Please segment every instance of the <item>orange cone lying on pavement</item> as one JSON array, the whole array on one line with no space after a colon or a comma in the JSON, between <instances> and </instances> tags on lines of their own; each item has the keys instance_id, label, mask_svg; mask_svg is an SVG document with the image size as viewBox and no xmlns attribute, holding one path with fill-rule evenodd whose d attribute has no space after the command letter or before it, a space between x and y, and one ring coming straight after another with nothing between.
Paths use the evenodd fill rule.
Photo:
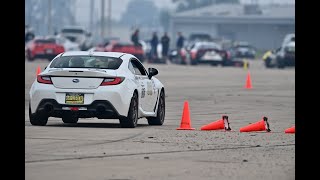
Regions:
<instances>
[{"instance_id":1,"label":"orange cone lying on pavement","mask_svg":"<svg viewBox=\"0 0 320 180\"><path fill-rule=\"evenodd\" d=\"M268 118L267 117L263 117L263 119L255 123L253 123L244 127L240 128L240 132L245 132L258 131L262 131L266 130L268 132L272 131L269 128Z\"/></svg>"},{"instance_id":2,"label":"orange cone lying on pavement","mask_svg":"<svg viewBox=\"0 0 320 180\"><path fill-rule=\"evenodd\" d=\"M216 121L209 124L205 125L201 127L201 130L213 130L226 129L224 130L228 131L232 129L230 128L228 120L228 116L222 116L222 119Z\"/></svg>"},{"instance_id":3,"label":"orange cone lying on pavement","mask_svg":"<svg viewBox=\"0 0 320 180\"><path fill-rule=\"evenodd\" d=\"M177 128L177 130L195 130L195 128L191 128L191 122L190 117L189 106L188 101L185 101L184 104L183 112L181 122L180 128Z\"/></svg>"},{"instance_id":4,"label":"orange cone lying on pavement","mask_svg":"<svg viewBox=\"0 0 320 180\"><path fill-rule=\"evenodd\" d=\"M247 89L251 89L252 87L251 80L250 73L248 70L247 76L245 88Z\"/></svg>"},{"instance_id":5,"label":"orange cone lying on pavement","mask_svg":"<svg viewBox=\"0 0 320 180\"><path fill-rule=\"evenodd\" d=\"M293 126L285 130L285 133L295 133L295 126Z\"/></svg>"},{"instance_id":6,"label":"orange cone lying on pavement","mask_svg":"<svg viewBox=\"0 0 320 180\"><path fill-rule=\"evenodd\" d=\"M36 75L40 74L41 73L41 69L39 65L37 68Z\"/></svg>"}]
</instances>

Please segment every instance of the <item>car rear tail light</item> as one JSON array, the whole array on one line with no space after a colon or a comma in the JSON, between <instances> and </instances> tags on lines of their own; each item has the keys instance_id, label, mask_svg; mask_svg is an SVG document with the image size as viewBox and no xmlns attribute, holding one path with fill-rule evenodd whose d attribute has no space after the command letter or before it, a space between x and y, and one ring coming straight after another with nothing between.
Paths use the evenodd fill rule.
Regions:
<instances>
[{"instance_id":1,"label":"car rear tail light","mask_svg":"<svg viewBox=\"0 0 320 180\"><path fill-rule=\"evenodd\" d=\"M44 76L38 75L37 78L37 82L45 84L53 84L50 77L46 76Z\"/></svg>"},{"instance_id":2,"label":"car rear tail light","mask_svg":"<svg viewBox=\"0 0 320 180\"><path fill-rule=\"evenodd\" d=\"M197 51L196 50L192 50L190 51L191 57L192 60L196 59L197 53Z\"/></svg>"},{"instance_id":3,"label":"car rear tail light","mask_svg":"<svg viewBox=\"0 0 320 180\"><path fill-rule=\"evenodd\" d=\"M122 83L125 78L123 77L115 77L113 78L105 78L101 84L101 86L114 85L116 85Z\"/></svg>"},{"instance_id":4,"label":"car rear tail light","mask_svg":"<svg viewBox=\"0 0 320 180\"><path fill-rule=\"evenodd\" d=\"M228 51L226 51L226 57L227 59L231 59L231 53Z\"/></svg>"},{"instance_id":5,"label":"car rear tail light","mask_svg":"<svg viewBox=\"0 0 320 180\"><path fill-rule=\"evenodd\" d=\"M199 57L203 56L207 51L211 51L209 50L203 49L199 49L196 55Z\"/></svg>"}]
</instances>

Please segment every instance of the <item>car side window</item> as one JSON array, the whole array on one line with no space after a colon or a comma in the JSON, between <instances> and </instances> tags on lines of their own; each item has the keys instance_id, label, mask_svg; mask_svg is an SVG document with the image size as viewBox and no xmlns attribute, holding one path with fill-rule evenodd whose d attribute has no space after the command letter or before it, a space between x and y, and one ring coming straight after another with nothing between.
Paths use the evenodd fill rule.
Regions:
<instances>
[{"instance_id":1,"label":"car side window","mask_svg":"<svg viewBox=\"0 0 320 180\"><path fill-rule=\"evenodd\" d=\"M131 61L130 60L128 67L129 70L134 74L135 74L135 71Z\"/></svg>"},{"instance_id":2,"label":"car side window","mask_svg":"<svg viewBox=\"0 0 320 180\"><path fill-rule=\"evenodd\" d=\"M131 61L130 61L134 70L134 74L137 75L145 75L143 76L147 75L146 71L142 64L137 60L135 59L131 59ZM130 64L129 67L130 69Z\"/></svg>"}]
</instances>

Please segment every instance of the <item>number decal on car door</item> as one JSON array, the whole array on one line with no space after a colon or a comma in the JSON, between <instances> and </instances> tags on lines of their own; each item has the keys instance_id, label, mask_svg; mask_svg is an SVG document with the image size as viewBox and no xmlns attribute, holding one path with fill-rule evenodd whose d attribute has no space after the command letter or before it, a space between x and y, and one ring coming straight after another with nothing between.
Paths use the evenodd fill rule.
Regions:
<instances>
[{"instance_id":1,"label":"number decal on car door","mask_svg":"<svg viewBox=\"0 0 320 180\"><path fill-rule=\"evenodd\" d=\"M143 87L141 91L141 98L144 98L145 96L145 88Z\"/></svg>"},{"instance_id":2,"label":"number decal on car door","mask_svg":"<svg viewBox=\"0 0 320 180\"><path fill-rule=\"evenodd\" d=\"M153 89L150 81L148 81L147 84L147 95L152 95L153 93Z\"/></svg>"}]
</instances>

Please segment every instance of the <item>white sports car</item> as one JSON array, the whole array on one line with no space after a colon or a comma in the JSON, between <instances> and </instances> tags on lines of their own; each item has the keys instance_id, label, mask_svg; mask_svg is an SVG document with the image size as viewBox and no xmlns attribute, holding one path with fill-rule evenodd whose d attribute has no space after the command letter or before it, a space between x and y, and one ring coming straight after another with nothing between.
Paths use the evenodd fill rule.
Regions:
<instances>
[{"instance_id":1,"label":"white sports car","mask_svg":"<svg viewBox=\"0 0 320 180\"><path fill-rule=\"evenodd\" d=\"M119 119L121 127L132 128L136 127L138 119L143 117L147 118L149 125L162 125L165 117L165 90L163 85L158 79L154 77L159 72L154 68L148 68L147 72L141 63L135 56L126 53L106 52L76 51L71 51L57 55L37 77L30 90L29 116L31 124L42 126L46 125L49 117L55 117L62 118L63 123L77 123L79 118L85 118L96 117L100 119Z\"/></svg>"}]
</instances>

